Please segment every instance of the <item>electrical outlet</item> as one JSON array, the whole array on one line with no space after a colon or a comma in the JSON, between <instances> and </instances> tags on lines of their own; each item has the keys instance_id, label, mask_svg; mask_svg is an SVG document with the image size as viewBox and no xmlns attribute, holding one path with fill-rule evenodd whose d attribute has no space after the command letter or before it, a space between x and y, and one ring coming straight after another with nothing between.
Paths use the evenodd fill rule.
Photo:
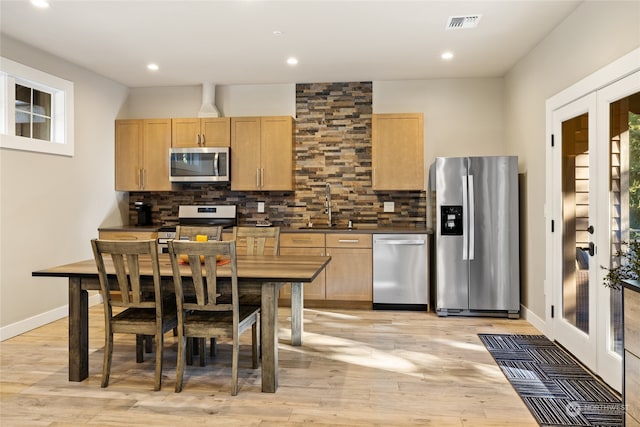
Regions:
<instances>
[{"instance_id":1,"label":"electrical outlet","mask_svg":"<svg viewBox=\"0 0 640 427\"><path fill-rule=\"evenodd\" d=\"M384 206L383 210L385 213L390 212L394 212L395 208L395 206L394 202L384 202Z\"/></svg>"},{"instance_id":2,"label":"electrical outlet","mask_svg":"<svg viewBox=\"0 0 640 427\"><path fill-rule=\"evenodd\" d=\"M260 213L264 213L265 211L265 203L263 202L258 202L257 207L257 212Z\"/></svg>"}]
</instances>

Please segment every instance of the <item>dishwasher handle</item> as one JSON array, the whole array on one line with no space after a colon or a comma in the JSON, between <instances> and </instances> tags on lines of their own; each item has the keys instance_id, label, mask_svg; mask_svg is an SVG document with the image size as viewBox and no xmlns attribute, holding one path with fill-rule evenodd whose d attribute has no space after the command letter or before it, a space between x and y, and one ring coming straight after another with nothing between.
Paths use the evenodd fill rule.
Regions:
<instances>
[{"instance_id":1,"label":"dishwasher handle","mask_svg":"<svg viewBox=\"0 0 640 427\"><path fill-rule=\"evenodd\" d=\"M405 240L393 240L379 239L381 240L376 240L373 242L377 244L390 245L422 245L426 244L424 239L410 240L409 239Z\"/></svg>"}]
</instances>

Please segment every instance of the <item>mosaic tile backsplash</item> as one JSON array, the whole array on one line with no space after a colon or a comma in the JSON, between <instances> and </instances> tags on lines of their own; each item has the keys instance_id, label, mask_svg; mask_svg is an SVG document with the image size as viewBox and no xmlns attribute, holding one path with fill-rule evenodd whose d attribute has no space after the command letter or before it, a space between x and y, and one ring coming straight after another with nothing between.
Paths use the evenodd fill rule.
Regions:
<instances>
[{"instance_id":1,"label":"mosaic tile backsplash","mask_svg":"<svg viewBox=\"0 0 640 427\"><path fill-rule=\"evenodd\" d=\"M316 227L328 224L324 205L326 183L331 185L333 223L342 226L351 220L356 224L366 224L385 226L426 227L426 204L425 191L373 192L371 185L371 146L372 82L348 82L341 83L296 84L295 159L295 190L290 192L239 192L230 190L230 184L182 184L180 190L169 192L131 192L129 215L132 224L136 221L135 201L143 201L152 204L152 217L154 224L164 225L178 223L178 205L233 204L238 205L238 223L252 224L267 217L274 225L297 227L306 225L310 219ZM394 213L383 213L383 202L395 202ZM257 213L258 201L265 202L265 213Z\"/></svg>"}]
</instances>

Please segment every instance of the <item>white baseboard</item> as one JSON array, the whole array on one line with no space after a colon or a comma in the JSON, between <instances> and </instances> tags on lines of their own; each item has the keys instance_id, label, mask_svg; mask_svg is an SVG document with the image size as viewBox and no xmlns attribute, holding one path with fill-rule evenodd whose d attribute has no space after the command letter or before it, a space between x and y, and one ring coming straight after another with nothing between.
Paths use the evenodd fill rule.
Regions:
<instances>
[{"instance_id":1,"label":"white baseboard","mask_svg":"<svg viewBox=\"0 0 640 427\"><path fill-rule=\"evenodd\" d=\"M68 304L54 309L31 317L8 325L0 328L0 341L6 340L39 327L68 316ZM90 296L88 302L89 306L102 303L101 297L99 293Z\"/></svg>"},{"instance_id":2,"label":"white baseboard","mask_svg":"<svg viewBox=\"0 0 640 427\"><path fill-rule=\"evenodd\" d=\"M545 320L538 316L527 308L527 307L521 304L521 313L522 317L544 334L546 335L546 324Z\"/></svg>"}]
</instances>

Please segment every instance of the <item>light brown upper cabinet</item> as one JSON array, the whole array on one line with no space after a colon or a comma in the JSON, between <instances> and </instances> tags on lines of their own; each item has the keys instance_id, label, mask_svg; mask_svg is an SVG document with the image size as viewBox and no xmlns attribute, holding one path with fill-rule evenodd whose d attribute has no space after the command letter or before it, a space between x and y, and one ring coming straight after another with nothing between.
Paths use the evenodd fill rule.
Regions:
<instances>
[{"instance_id":1,"label":"light brown upper cabinet","mask_svg":"<svg viewBox=\"0 0 640 427\"><path fill-rule=\"evenodd\" d=\"M169 152L171 145L171 119L138 119L136 120L116 120L115 125L115 190L120 191L165 191L172 190L172 185L169 179Z\"/></svg>"},{"instance_id":2,"label":"light brown upper cabinet","mask_svg":"<svg viewBox=\"0 0 640 427\"><path fill-rule=\"evenodd\" d=\"M372 190L424 190L424 146L423 113L408 113L404 114L373 114L372 119Z\"/></svg>"},{"instance_id":3,"label":"light brown upper cabinet","mask_svg":"<svg viewBox=\"0 0 640 427\"><path fill-rule=\"evenodd\" d=\"M172 146L177 148L182 147L230 147L230 138L231 120L227 117L214 117L212 118L176 118L172 119Z\"/></svg>"},{"instance_id":4,"label":"light brown upper cabinet","mask_svg":"<svg viewBox=\"0 0 640 427\"><path fill-rule=\"evenodd\" d=\"M271 117L240 117L231 119L231 189L235 191L289 191L294 189L293 168L293 118L289 116L275 116Z\"/></svg>"}]
</instances>

